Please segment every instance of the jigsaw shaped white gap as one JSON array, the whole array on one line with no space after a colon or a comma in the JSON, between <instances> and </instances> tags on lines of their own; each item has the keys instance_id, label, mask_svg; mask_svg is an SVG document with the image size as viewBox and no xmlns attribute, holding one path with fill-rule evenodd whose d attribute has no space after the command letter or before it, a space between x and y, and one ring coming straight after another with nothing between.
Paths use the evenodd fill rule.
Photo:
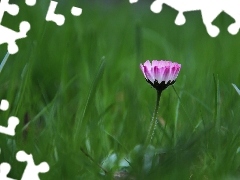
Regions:
<instances>
[{"instance_id":1,"label":"jigsaw shaped white gap","mask_svg":"<svg viewBox=\"0 0 240 180\"><path fill-rule=\"evenodd\" d=\"M4 26L0 25L0 45L4 43L8 43L8 50L10 54L15 54L18 50L18 46L17 46L15 41L19 39L25 38L27 37L27 33L30 29L30 24L28 22L24 21L23 20L20 24L19 29L21 31L17 32L16 32Z\"/></svg>"},{"instance_id":2,"label":"jigsaw shaped white gap","mask_svg":"<svg viewBox=\"0 0 240 180\"><path fill-rule=\"evenodd\" d=\"M55 22L58 26L60 26L64 24L65 18L63 15L59 14L55 14L55 10L57 6L58 2L52 1L51 0L49 7L46 17L46 21L51 21Z\"/></svg>"},{"instance_id":3,"label":"jigsaw shaped white gap","mask_svg":"<svg viewBox=\"0 0 240 180\"><path fill-rule=\"evenodd\" d=\"M220 31L218 27L212 24L212 23L221 12L225 10L228 5L229 8L229 3L231 7L233 2L234 1L234 5L238 1L236 0L232 0L230 4L227 0L225 5L225 1L214 0L212 1L189 0L184 0L180 1L176 0L155 0L151 5L150 10L151 8L152 12L157 13L161 12L163 4L165 4L171 7L179 12L175 20L175 24L179 25L183 25L186 21L184 16L183 14L184 12L195 11L200 10L202 15L203 22L209 35L213 37L216 37L219 33ZM230 32L236 33L236 26L232 26L228 28Z\"/></svg>"},{"instance_id":4,"label":"jigsaw shaped white gap","mask_svg":"<svg viewBox=\"0 0 240 180\"><path fill-rule=\"evenodd\" d=\"M0 45L4 43L8 43L8 50L10 54L15 54L18 50L18 46L17 46L15 41L18 39L24 38L26 37L26 33L30 30L30 25L29 23L24 21L20 23L19 30L20 28L20 32L16 32L6 27L1 25L1 23L4 13L6 12L13 16L17 15L19 11L19 7L17 5L13 4L9 4L9 0L1 0L0 5Z\"/></svg>"},{"instance_id":5,"label":"jigsaw shaped white gap","mask_svg":"<svg viewBox=\"0 0 240 180\"><path fill-rule=\"evenodd\" d=\"M0 110L4 111L8 110L9 106L9 102L7 100L3 99L4 100L1 100L0 106Z\"/></svg>"},{"instance_id":6,"label":"jigsaw shaped white gap","mask_svg":"<svg viewBox=\"0 0 240 180\"><path fill-rule=\"evenodd\" d=\"M175 24L180 26L181 25L185 24L186 20L184 15L182 15L184 14L179 12L175 20Z\"/></svg>"},{"instance_id":7,"label":"jigsaw shaped white gap","mask_svg":"<svg viewBox=\"0 0 240 180\"><path fill-rule=\"evenodd\" d=\"M29 6L34 6L36 4L36 0L25 0L25 3Z\"/></svg>"},{"instance_id":8,"label":"jigsaw shaped white gap","mask_svg":"<svg viewBox=\"0 0 240 180\"><path fill-rule=\"evenodd\" d=\"M156 0L151 4L150 8L153 13L160 13L162 9L163 2L161 2L157 0Z\"/></svg>"},{"instance_id":9,"label":"jigsaw shaped white gap","mask_svg":"<svg viewBox=\"0 0 240 180\"><path fill-rule=\"evenodd\" d=\"M9 173L11 168L10 164L4 162L0 164L0 179L3 180L16 180L8 177L7 178L8 173Z\"/></svg>"},{"instance_id":10,"label":"jigsaw shaped white gap","mask_svg":"<svg viewBox=\"0 0 240 180\"><path fill-rule=\"evenodd\" d=\"M180 1L174 0L155 0L152 4L150 8L151 8L152 12L157 13L161 12L162 8L162 5L165 4L179 11L179 12L174 23L178 25L182 25L186 22L183 12L193 11L200 10L202 15L203 22L209 35L213 37L216 37L219 33L220 31L218 27L212 24L212 23L221 12L225 12L227 14L235 20L235 23L231 24L228 28L228 32L233 35L237 34L239 32L240 26L240 12L239 14L240 1L238 0L233 0L229 1L223 0L224 1L214 0L210 1L190 0L184 0Z\"/></svg>"},{"instance_id":11,"label":"jigsaw shaped white gap","mask_svg":"<svg viewBox=\"0 0 240 180\"><path fill-rule=\"evenodd\" d=\"M131 4L134 3L138 2L138 0L129 0L129 1Z\"/></svg>"},{"instance_id":12,"label":"jigsaw shaped white gap","mask_svg":"<svg viewBox=\"0 0 240 180\"><path fill-rule=\"evenodd\" d=\"M229 1L226 1L222 2L223 4L224 9L222 10L236 21L230 25L229 24L228 31L229 33L233 35L236 35L238 33L240 26L240 12L239 14L240 1L238 0L233 0Z\"/></svg>"},{"instance_id":13,"label":"jigsaw shaped white gap","mask_svg":"<svg viewBox=\"0 0 240 180\"><path fill-rule=\"evenodd\" d=\"M35 165L32 154L28 154L23 151L18 151L16 155L16 159L20 162L27 162L27 165L22 176L21 180L40 180L39 177L39 173L44 173L48 172L50 168L49 167L48 163L44 162L40 163L39 165Z\"/></svg>"},{"instance_id":14,"label":"jigsaw shaped white gap","mask_svg":"<svg viewBox=\"0 0 240 180\"><path fill-rule=\"evenodd\" d=\"M80 16L82 13L82 9L77 7L74 7L74 5L71 9L71 14L75 16Z\"/></svg>"},{"instance_id":15,"label":"jigsaw shaped white gap","mask_svg":"<svg viewBox=\"0 0 240 180\"><path fill-rule=\"evenodd\" d=\"M10 118L9 116L8 123L8 127L4 127L0 125L0 133L2 133L7 135L14 136L15 134L15 129L16 127L19 123L19 119L17 117L11 116Z\"/></svg>"},{"instance_id":16,"label":"jigsaw shaped white gap","mask_svg":"<svg viewBox=\"0 0 240 180\"><path fill-rule=\"evenodd\" d=\"M4 13L4 12L8 12L9 14L13 16L17 15L19 11L19 7L15 4L9 4L9 0L1 0L0 3L0 24L1 24Z\"/></svg>"}]
</instances>

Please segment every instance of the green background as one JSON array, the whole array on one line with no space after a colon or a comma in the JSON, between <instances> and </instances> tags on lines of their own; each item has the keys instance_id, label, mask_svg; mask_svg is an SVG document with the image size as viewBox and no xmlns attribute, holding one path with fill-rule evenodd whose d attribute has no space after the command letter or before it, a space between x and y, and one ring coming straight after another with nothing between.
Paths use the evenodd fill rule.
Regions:
<instances>
[{"instance_id":1,"label":"green background","mask_svg":"<svg viewBox=\"0 0 240 180\"><path fill-rule=\"evenodd\" d=\"M139 2L131 5L127 0L115 2L111 1L102 2L98 1L60 1L55 12L65 15L65 24L59 27L53 22L46 22L45 18L50 1L38 1L34 7L29 7L22 1L9 1L19 5L20 9L18 16L14 17L6 13L1 24L18 32L20 22L24 20L29 21L31 28L26 39L16 40L20 52L10 56L1 73L0 80L0 98L9 100L10 106L8 111L0 113L1 125L6 127L8 117L17 116L20 120L14 138L0 133L0 162L7 162L13 166L8 176L15 179L20 179L26 164L17 161L15 157L17 152L21 150L33 155L35 163L39 164L43 161L49 162L50 172L39 175L40 179L62 179L66 180L83 179L111 179L121 172L130 178L145 179L238 179L240 175L239 133L240 117L240 98L231 84L233 83L240 87L239 54L240 33L234 36L227 32L227 27L235 21L226 14L221 13L213 23L220 28L220 33L215 39L209 36L202 21L200 11L185 13L186 23L182 26L176 26L174 22L178 12L165 5L161 13L157 14L152 13L150 9L151 2ZM139 65L149 59L170 60L180 63L182 67L174 87L170 87L163 92L158 115L159 123L156 129L151 145L145 149L143 145L147 135L156 99L156 92L145 80ZM71 15L70 10L72 6L83 8L83 14L77 18ZM3 43L0 47L0 57L4 57L7 51L7 45ZM121 167L118 162L125 158L130 161L125 167ZM108 172L104 175L102 168ZM146 163L144 156L150 164ZM114 161L113 154L117 157Z\"/></svg>"}]
</instances>

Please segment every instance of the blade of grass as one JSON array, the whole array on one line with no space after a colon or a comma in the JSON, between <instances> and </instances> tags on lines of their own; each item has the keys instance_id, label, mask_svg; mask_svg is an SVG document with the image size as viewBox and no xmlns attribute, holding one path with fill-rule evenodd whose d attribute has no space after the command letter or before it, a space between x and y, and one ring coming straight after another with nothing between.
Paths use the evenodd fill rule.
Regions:
<instances>
[{"instance_id":1,"label":"blade of grass","mask_svg":"<svg viewBox=\"0 0 240 180\"><path fill-rule=\"evenodd\" d=\"M39 119L39 117L43 115L56 101L60 95L64 93L70 86L78 76L76 76L72 78L64 88L64 90L63 88L60 92L59 90L58 92L52 100L52 101L47 104L38 114L25 125L22 129L23 132L31 123L32 123Z\"/></svg>"},{"instance_id":2,"label":"blade of grass","mask_svg":"<svg viewBox=\"0 0 240 180\"><path fill-rule=\"evenodd\" d=\"M101 124L102 123L102 119L111 109L112 111L113 106L114 108L115 103L113 103L109 105L99 116L99 120L98 124Z\"/></svg>"},{"instance_id":3,"label":"blade of grass","mask_svg":"<svg viewBox=\"0 0 240 180\"><path fill-rule=\"evenodd\" d=\"M176 145L177 139L177 131L178 121L179 109L180 105L180 101L183 91L181 90L179 94L178 100L177 102L175 114L174 127L174 145ZM186 77L184 75L184 79L181 86L181 88L182 90L185 84ZM175 88L173 87L175 91L176 92Z\"/></svg>"},{"instance_id":4,"label":"blade of grass","mask_svg":"<svg viewBox=\"0 0 240 180\"><path fill-rule=\"evenodd\" d=\"M214 110L214 123L216 135L215 134L216 138L215 136L216 145L218 150L218 154L220 154L217 156L221 157L223 152L222 148L221 147L221 139L219 131L220 133L220 124L221 126L220 117L220 99L219 82L218 75L212 75L214 76L215 92ZM219 160L218 158L217 160ZM220 164L219 162L218 164Z\"/></svg>"},{"instance_id":5,"label":"blade of grass","mask_svg":"<svg viewBox=\"0 0 240 180\"><path fill-rule=\"evenodd\" d=\"M8 59L9 55L8 51L5 56L0 65L0 74L4 66Z\"/></svg>"},{"instance_id":6,"label":"blade of grass","mask_svg":"<svg viewBox=\"0 0 240 180\"><path fill-rule=\"evenodd\" d=\"M187 119L190 125L193 127L193 121L192 123L191 119L188 114L184 105L182 105L184 104L180 102L182 102L181 98L178 93L177 90L176 90L174 85L172 85L173 89L179 100L179 103L183 109L183 110L187 117Z\"/></svg>"},{"instance_id":7,"label":"blade of grass","mask_svg":"<svg viewBox=\"0 0 240 180\"><path fill-rule=\"evenodd\" d=\"M220 123L221 125L220 118L220 97L219 82L218 75L212 75L214 76L215 90L215 96L214 111L214 121L217 131L220 130Z\"/></svg>"},{"instance_id":8,"label":"blade of grass","mask_svg":"<svg viewBox=\"0 0 240 180\"><path fill-rule=\"evenodd\" d=\"M135 41L136 45L135 43L136 49L137 61L139 61L139 59L142 59L142 27L138 24L136 24L135 31L136 35L135 33Z\"/></svg>"},{"instance_id":9,"label":"blade of grass","mask_svg":"<svg viewBox=\"0 0 240 180\"><path fill-rule=\"evenodd\" d=\"M240 95L240 91L236 85L232 83L232 85L237 92L239 96Z\"/></svg>"},{"instance_id":10,"label":"blade of grass","mask_svg":"<svg viewBox=\"0 0 240 180\"><path fill-rule=\"evenodd\" d=\"M99 82L102 76L104 70L105 64L105 59L103 56L102 61L99 68L97 73L94 79L88 95L86 103L83 111L81 117L79 113L78 113L76 117L77 117L77 120L75 128L76 126L76 128L74 132L73 139L75 141L79 132L80 127L85 117L85 115L90 106L94 96L94 92L95 93ZM80 109L78 109L78 112L80 112ZM79 106L78 106L79 108L81 107Z\"/></svg>"},{"instance_id":11,"label":"blade of grass","mask_svg":"<svg viewBox=\"0 0 240 180\"><path fill-rule=\"evenodd\" d=\"M102 170L103 170L106 176L108 174L108 171L105 169L93 159L94 158L90 155L81 147L80 149L83 154L87 157L95 164Z\"/></svg>"},{"instance_id":12,"label":"blade of grass","mask_svg":"<svg viewBox=\"0 0 240 180\"><path fill-rule=\"evenodd\" d=\"M189 96L193 99L199 104L203 107L210 113L212 113L212 109L206 105L203 103L205 102L203 102L195 96L192 94L186 91L182 90L183 92L184 93Z\"/></svg>"},{"instance_id":13,"label":"blade of grass","mask_svg":"<svg viewBox=\"0 0 240 180\"><path fill-rule=\"evenodd\" d=\"M22 105L24 94L26 92L28 83L29 81L29 76L30 78L29 74L31 73L31 68L29 68L29 64L27 63L24 67L21 74L21 78L22 80L19 91L18 92L16 99L17 105L15 109L15 113L13 114L17 114Z\"/></svg>"}]
</instances>

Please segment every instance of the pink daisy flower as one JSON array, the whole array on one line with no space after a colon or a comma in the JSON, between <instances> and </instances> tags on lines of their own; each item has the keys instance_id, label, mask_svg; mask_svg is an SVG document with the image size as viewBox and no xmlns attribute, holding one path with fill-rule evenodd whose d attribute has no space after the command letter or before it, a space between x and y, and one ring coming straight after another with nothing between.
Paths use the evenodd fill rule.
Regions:
<instances>
[{"instance_id":1,"label":"pink daisy flower","mask_svg":"<svg viewBox=\"0 0 240 180\"><path fill-rule=\"evenodd\" d=\"M159 91L161 91L165 89L170 85L174 84L182 65L175 62L160 60L161 61L155 60L153 60L152 63L148 60L143 64L140 64L140 67L148 83L149 83L155 88Z\"/></svg>"}]
</instances>

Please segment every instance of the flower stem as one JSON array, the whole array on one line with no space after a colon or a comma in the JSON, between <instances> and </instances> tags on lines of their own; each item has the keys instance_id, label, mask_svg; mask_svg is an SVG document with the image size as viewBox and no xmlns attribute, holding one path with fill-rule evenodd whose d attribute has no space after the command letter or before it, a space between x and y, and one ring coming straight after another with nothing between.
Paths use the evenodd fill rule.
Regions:
<instances>
[{"instance_id":1,"label":"flower stem","mask_svg":"<svg viewBox=\"0 0 240 180\"><path fill-rule=\"evenodd\" d=\"M154 133L157 123L158 119L157 121L157 114L158 112L160 99L162 91L161 90L157 90L157 95L156 106L151 120L150 125L147 136L146 141L146 145L148 145L151 141L153 137Z\"/></svg>"}]
</instances>

